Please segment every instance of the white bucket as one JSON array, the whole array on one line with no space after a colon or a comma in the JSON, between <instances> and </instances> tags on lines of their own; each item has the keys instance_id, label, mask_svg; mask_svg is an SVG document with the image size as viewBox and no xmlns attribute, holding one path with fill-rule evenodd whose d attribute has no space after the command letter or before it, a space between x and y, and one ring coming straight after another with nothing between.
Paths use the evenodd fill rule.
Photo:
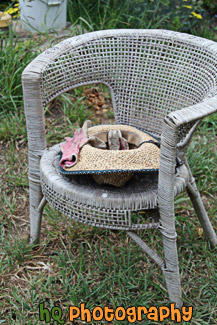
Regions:
<instances>
[{"instance_id":1,"label":"white bucket","mask_svg":"<svg viewBox=\"0 0 217 325\"><path fill-rule=\"evenodd\" d=\"M66 26L66 14L67 0L19 0L20 16L21 21L24 29L26 29L32 32L45 32L58 31L64 29Z\"/></svg>"}]
</instances>

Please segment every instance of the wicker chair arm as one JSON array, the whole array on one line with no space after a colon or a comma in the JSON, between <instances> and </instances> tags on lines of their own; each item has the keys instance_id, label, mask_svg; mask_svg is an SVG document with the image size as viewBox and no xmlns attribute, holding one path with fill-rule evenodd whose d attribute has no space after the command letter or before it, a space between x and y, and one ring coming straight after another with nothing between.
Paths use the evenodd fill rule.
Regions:
<instances>
[{"instance_id":1,"label":"wicker chair arm","mask_svg":"<svg viewBox=\"0 0 217 325\"><path fill-rule=\"evenodd\" d=\"M164 118L162 130L161 141L160 164L159 172L158 193L158 203L161 211L162 217L162 229L164 229L166 224L171 223L171 232L174 226L174 220L170 217L174 212L174 187L175 165L175 161L177 153L177 146L180 142L180 138L184 138L179 134L183 133L186 138L186 130L181 129L187 125L187 128L191 137L194 133L190 131L195 129L194 124L201 119L213 113L217 112L217 95L200 103L170 113ZM170 229L167 228L167 232L169 233Z\"/></svg>"},{"instance_id":2,"label":"wicker chair arm","mask_svg":"<svg viewBox=\"0 0 217 325\"><path fill-rule=\"evenodd\" d=\"M200 103L178 110L172 112L166 116L164 120L166 124L178 130L177 137L177 148L186 151L189 143L194 133L202 118L207 116L213 113L217 112L217 96L211 97L213 98L208 98L204 101Z\"/></svg>"},{"instance_id":3,"label":"wicker chair arm","mask_svg":"<svg viewBox=\"0 0 217 325\"><path fill-rule=\"evenodd\" d=\"M213 96L215 97L209 98L202 102L170 113L165 117L162 126L161 143L160 166L160 172L165 169L165 172L173 177L175 172L174 164L177 153L177 148L184 146L187 146L195 130L198 123L202 118L207 116L213 113L217 112L217 96Z\"/></svg>"},{"instance_id":4,"label":"wicker chair arm","mask_svg":"<svg viewBox=\"0 0 217 325\"><path fill-rule=\"evenodd\" d=\"M173 123L174 127L179 127L187 123L192 122L196 122L196 121L213 113L217 112L217 95L215 96L207 99L200 103L184 108L180 110L174 111L167 115L165 118L168 124L169 124Z\"/></svg>"}]
</instances>

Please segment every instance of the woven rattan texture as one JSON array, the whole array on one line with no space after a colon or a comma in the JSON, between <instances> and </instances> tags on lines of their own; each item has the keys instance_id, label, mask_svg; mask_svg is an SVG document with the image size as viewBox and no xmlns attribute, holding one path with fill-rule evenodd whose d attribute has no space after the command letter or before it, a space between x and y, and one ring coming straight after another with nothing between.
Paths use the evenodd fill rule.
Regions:
<instances>
[{"instance_id":1,"label":"woven rattan texture","mask_svg":"<svg viewBox=\"0 0 217 325\"><path fill-rule=\"evenodd\" d=\"M142 219L137 217L137 223L133 223L131 217L130 211L122 210L114 210L102 208L98 208L93 206L82 204L79 202L74 201L61 195L47 186L43 181L42 183L42 189L47 201L55 208L62 213L82 223L97 227L120 230L128 230L145 229L156 228L159 226L159 222L144 223L144 217L142 221Z\"/></svg>"},{"instance_id":2,"label":"woven rattan texture","mask_svg":"<svg viewBox=\"0 0 217 325\"><path fill-rule=\"evenodd\" d=\"M106 37L99 39L94 39L73 47L57 57L44 69L41 87L43 96L44 105L57 95L74 86L96 82L101 82L107 84L113 92L115 104L115 114L117 123L121 123L136 126L156 134L161 134L162 118L171 111L195 104L216 93L216 80L217 70L215 57L205 49L199 46L186 44L185 42L157 36L145 36L135 35L129 36L119 35L121 36ZM186 130L182 128L179 132L185 134ZM66 41L70 43L70 39Z\"/></svg>"}]
</instances>

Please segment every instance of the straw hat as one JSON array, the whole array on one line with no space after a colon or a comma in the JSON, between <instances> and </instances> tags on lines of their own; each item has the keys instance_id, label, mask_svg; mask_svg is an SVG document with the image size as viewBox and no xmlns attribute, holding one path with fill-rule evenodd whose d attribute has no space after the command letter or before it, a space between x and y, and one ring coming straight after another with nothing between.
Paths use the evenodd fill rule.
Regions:
<instances>
[{"instance_id":1,"label":"straw hat","mask_svg":"<svg viewBox=\"0 0 217 325\"><path fill-rule=\"evenodd\" d=\"M75 165L70 167L60 167L60 171L65 174L91 174L96 182L100 184L109 184L117 186L123 186L132 176L136 172L154 171L159 169L159 160L160 150L156 143L158 143L157 139L150 135L134 127L126 125L95 125L97 126L92 126L87 129L87 135L90 139L96 137L108 144L108 132L111 130L120 130L123 138L127 140L129 146L129 150L116 150L100 149L93 146L89 143L85 144L80 150L78 159ZM151 140L153 142L146 142Z\"/></svg>"}]
</instances>

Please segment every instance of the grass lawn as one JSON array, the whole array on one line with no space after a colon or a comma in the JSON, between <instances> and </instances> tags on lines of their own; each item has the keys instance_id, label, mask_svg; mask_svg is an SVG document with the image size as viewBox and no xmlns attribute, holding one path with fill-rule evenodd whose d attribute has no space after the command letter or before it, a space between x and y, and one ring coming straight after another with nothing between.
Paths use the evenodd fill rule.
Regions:
<instances>
[{"instance_id":1,"label":"grass lawn","mask_svg":"<svg viewBox=\"0 0 217 325\"><path fill-rule=\"evenodd\" d=\"M103 306L109 305L114 307L121 306L128 307L133 305L158 306L168 304L167 290L160 271L123 232L109 231L82 225L73 221L57 212L52 207L46 206L43 217L40 247L33 247L28 245L29 224L28 213L27 147L25 132L19 132L25 129L23 113L15 115L7 122L15 133L11 135L7 134L7 138L1 141L1 238L0 244L1 264L1 290L0 301L2 322L8 324L39 324L38 305L43 302L48 309L56 305L63 308L66 319L69 305L78 305L83 301L90 310L98 305ZM176 199L176 222L178 237L178 249L184 301L185 306L193 306L193 315L192 324L215 324L217 311L216 300L217 289L216 284L216 251L211 249L203 234L187 195L183 194ZM206 118L198 130L189 150L189 160L203 198L212 223L216 226L217 203L216 162L216 136L215 132L217 121L216 116ZM54 135L66 132L58 118L61 111L66 110L66 103L64 97L56 101L55 108L46 111L49 145L59 138ZM139 234L161 254L162 248L160 238L155 231L149 231ZM67 96L75 103L85 96L84 88ZM85 108L83 114L89 114L95 121L101 119L95 113L95 108ZM109 99L104 89L97 89L105 95L105 100L110 108ZM111 114L109 108L106 118ZM68 122L69 130L72 126ZM148 325L153 321L146 321Z\"/></svg>"},{"instance_id":2,"label":"grass lawn","mask_svg":"<svg viewBox=\"0 0 217 325\"><path fill-rule=\"evenodd\" d=\"M29 245L29 229L27 161L27 142L20 75L24 68L38 52L36 40L21 43L10 35L5 44L0 49L0 90L1 94L0 103L1 110L0 131L0 189L1 193L0 238L0 324L45 324L39 320L39 304L43 302L45 309L60 306L63 311L64 324L72 324L68 320L68 307L85 303L87 308L110 306L114 308L136 306L169 306L167 291L160 269L140 250L124 232L111 231L87 226L71 220L47 205L43 214L41 238L40 246ZM217 258L216 249L212 249L204 236L187 194L183 193L176 198L176 229L178 236L178 249L184 306L193 306L193 316L190 324L217 324ZM112 103L107 89L103 86L95 86L84 87L58 97L46 109L46 124L48 147L63 140L64 136L71 134L75 128L82 125L85 119L90 118L94 123L113 122ZM201 194L211 221L217 231L217 117L213 115L204 119L197 130L188 152L189 163ZM138 234L161 255L162 251L161 238L155 230L147 230ZM89 98L90 92L102 101L104 106L90 103ZM156 322L144 318L141 324L156 324ZM174 322L166 320L162 324L173 324ZM86 324L78 320L75 324ZM113 321L111 325L121 323ZM102 322L94 322L98 324L107 324ZM126 320L121 324L129 324Z\"/></svg>"}]
</instances>

